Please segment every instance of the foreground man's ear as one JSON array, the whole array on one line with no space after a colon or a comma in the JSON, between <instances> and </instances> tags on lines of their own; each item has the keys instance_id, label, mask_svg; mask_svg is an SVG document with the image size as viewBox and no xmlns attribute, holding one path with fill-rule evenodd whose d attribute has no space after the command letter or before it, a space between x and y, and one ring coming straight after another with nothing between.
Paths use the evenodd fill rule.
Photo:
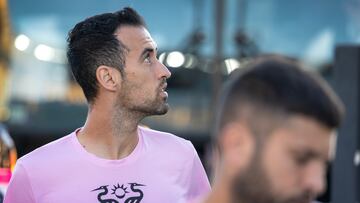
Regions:
<instances>
[{"instance_id":1,"label":"foreground man's ear","mask_svg":"<svg viewBox=\"0 0 360 203\"><path fill-rule=\"evenodd\" d=\"M120 76L120 72L114 68L107 66L102 65L98 67L96 71L96 77L98 82L101 87L110 91L114 91L117 89L117 85L118 85L122 84L120 82L121 78Z\"/></svg>"},{"instance_id":2,"label":"foreground man's ear","mask_svg":"<svg viewBox=\"0 0 360 203\"><path fill-rule=\"evenodd\" d=\"M233 122L226 125L221 132L219 139L222 152L221 155L223 160L221 162L224 166L223 170L226 170L230 176L234 175L245 169L249 164L254 153L255 147L255 139L252 134L250 128L242 122Z\"/></svg>"}]
</instances>

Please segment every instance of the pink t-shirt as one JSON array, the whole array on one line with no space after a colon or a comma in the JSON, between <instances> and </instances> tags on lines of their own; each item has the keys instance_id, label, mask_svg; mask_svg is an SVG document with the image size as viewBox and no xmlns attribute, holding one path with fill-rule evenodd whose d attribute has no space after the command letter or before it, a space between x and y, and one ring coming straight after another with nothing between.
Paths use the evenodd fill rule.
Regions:
<instances>
[{"instance_id":1,"label":"pink t-shirt","mask_svg":"<svg viewBox=\"0 0 360 203\"><path fill-rule=\"evenodd\" d=\"M113 203L181 203L186 202L210 191L210 186L201 162L191 142L167 133L140 127L138 129L139 141L135 149L128 157L118 160L106 160L89 153L79 143L75 132L37 149L18 160L3 203L96 203L100 202Z\"/></svg>"}]
</instances>

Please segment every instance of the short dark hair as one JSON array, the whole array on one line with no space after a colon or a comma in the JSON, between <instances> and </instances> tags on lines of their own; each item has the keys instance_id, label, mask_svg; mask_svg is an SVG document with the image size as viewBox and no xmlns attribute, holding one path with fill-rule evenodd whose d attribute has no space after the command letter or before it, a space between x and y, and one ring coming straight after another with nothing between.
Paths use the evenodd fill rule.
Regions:
<instances>
[{"instance_id":1,"label":"short dark hair","mask_svg":"<svg viewBox=\"0 0 360 203\"><path fill-rule=\"evenodd\" d=\"M344 107L340 100L324 80L320 76L305 69L302 66L298 61L282 56L272 55L270 56L262 56L256 59L245 68L233 72L223 89L219 104L218 121L217 131L221 130L228 122L233 122L240 118L247 120L252 118L256 119L264 116L263 120L269 127L276 118L287 117L293 115L304 115L317 121L321 124L332 129L339 126L344 113ZM256 124L251 124L252 121L247 121L250 125L250 127L255 128L261 126L251 126ZM244 113L248 116L244 118Z\"/></svg>"},{"instance_id":2,"label":"short dark hair","mask_svg":"<svg viewBox=\"0 0 360 203\"><path fill-rule=\"evenodd\" d=\"M96 71L99 66L104 65L116 68L123 74L123 69L125 65L125 55L128 49L127 47L118 40L114 34L119 27L125 25L146 27L143 19L136 11L128 7L126 7L121 10L113 13L105 13L88 18L83 21L78 23L69 33L67 41L68 43L67 55L69 64L71 68L73 75L81 87L88 102L91 103L96 99L98 88L98 83L96 77Z\"/></svg>"}]
</instances>

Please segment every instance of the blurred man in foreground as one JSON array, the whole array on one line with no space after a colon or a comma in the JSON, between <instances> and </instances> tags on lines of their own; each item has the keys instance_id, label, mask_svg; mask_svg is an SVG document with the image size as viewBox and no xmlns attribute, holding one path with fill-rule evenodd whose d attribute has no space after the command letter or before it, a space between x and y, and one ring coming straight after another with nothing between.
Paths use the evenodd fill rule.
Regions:
<instances>
[{"instance_id":1,"label":"blurred man in foreground","mask_svg":"<svg viewBox=\"0 0 360 203\"><path fill-rule=\"evenodd\" d=\"M88 102L89 109L87 119L83 127L62 138L44 146L19 159L5 197L5 203L93 203L97 202L116 203L120 202L133 203L181 203L210 191L209 184L205 172L198 156L193 146L190 142L169 133L161 132L138 126L143 117L154 115L164 115L168 110L166 80L171 75L169 71L157 58L157 46L148 31L142 18L132 8L125 8L116 12L97 15L86 19L75 26L69 34L68 45L68 59L74 76L82 88Z\"/></svg>"},{"instance_id":2,"label":"blurred man in foreground","mask_svg":"<svg viewBox=\"0 0 360 203\"><path fill-rule=\"evenodd\" d=\"M234 72L225 86L219 109L216 142L219 157L215 180L212 192L204 202L209 203L308 203L313 201L326 187L325 179L327 164L333 157L335 138L335 130L339 125L343 115L343 108L339 99L325 82L318 76L306 71L295 61L279 56L265 56L257 59L244 69Z\"/></svg>"}]
</instances>

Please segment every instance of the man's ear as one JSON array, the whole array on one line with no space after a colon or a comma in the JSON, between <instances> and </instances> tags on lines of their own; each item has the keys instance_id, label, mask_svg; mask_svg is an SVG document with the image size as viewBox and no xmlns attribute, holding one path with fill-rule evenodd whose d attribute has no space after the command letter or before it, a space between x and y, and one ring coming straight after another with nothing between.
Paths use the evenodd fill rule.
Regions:
<instances>
[{"instance_id":1,"label":"man's ear","mask_svg":"<svg viewBox=\"0 0 360 203\"><path fill-rule=\"evenodd\" d=\"M254 136L249 128L244 122L238 121L236 122L228 123L222 130L219 139L221 148L224 167L226 167L229 173L234 174L232 173L237 173L245 168L249 165L255 149L255 140Z\"/></svg>"},{"instance_id":2,"label":"man's ear","mask_svg":"<svg viewBox=\"0 0 360 203\"><path fill-rule=\"evenodd\" d=\"M120 79L121 81L120 72L114 68L107 66L102 65L98 67L96 71L96 77L99 84L101 86L106 89L110 91L115 91L118 85L120 85Z\"/></svg>"}]
</instances>

